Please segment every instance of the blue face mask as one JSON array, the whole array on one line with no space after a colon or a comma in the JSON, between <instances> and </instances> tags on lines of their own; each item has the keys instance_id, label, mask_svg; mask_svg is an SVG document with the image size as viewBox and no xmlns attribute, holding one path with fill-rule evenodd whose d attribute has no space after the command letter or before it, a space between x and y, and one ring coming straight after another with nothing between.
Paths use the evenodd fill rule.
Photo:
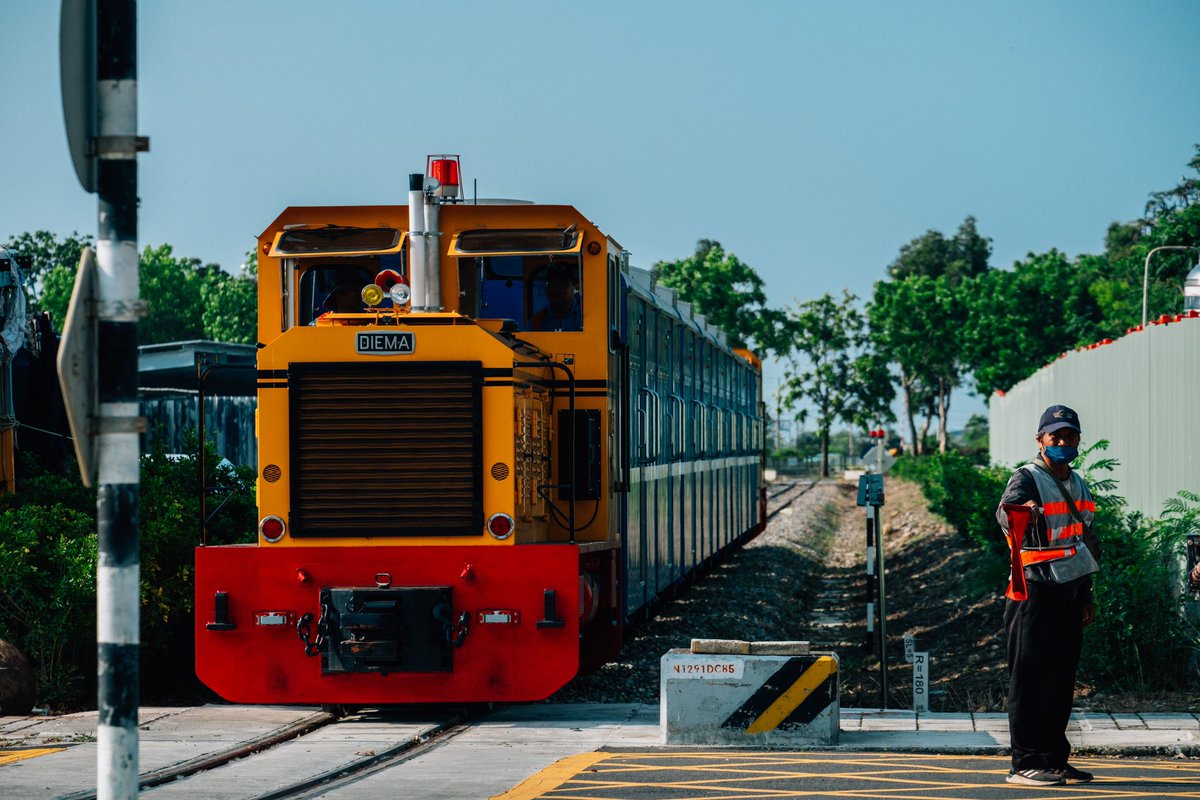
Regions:
<instances>
[{"instance_id":1,"label":"blue face mask","mask_svg":"<svg viewBox=\"0 0 1200 800\"><path fill-rule=\"evenodd\" d=\"M1078 456L1078 448L1071 446L1047 446L1044 451L1046 456L1052 463L1059 464L1068 464Z\"/></svg>"}]
</instances>

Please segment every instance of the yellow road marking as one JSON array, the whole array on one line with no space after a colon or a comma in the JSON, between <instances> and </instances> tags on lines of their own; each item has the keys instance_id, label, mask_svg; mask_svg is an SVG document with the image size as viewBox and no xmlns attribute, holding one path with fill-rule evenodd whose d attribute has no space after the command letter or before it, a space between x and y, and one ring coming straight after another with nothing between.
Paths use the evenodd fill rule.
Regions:
<instances>
[{"instance_id":1,"label":"yellow road marking","mask_svg":"<svg viewBox=\"0 0 1200 800\"><path fill-rule=\"evenodd\" d=\"M0 750L0 766L24 760L59 752L67 748L42 748L15 750Z\"/></svg>"},{"instance_id":2,"label":"yellow road marking","mask_svg":"<svg viewBox=\"0 0 1200 800\"><path fill-rule=\"evenodd\" d=\"M640 795L651 789L668 790L672 798L704 797L725 800L760 800L764 798L852 798L856 800L946 800L946 791L989 787L995 784L953 781L954 774L993 775L1001 788L1014 790L1005 800L1041 800L1045 792L1002 783L1008 768L978 770L923 764L924 771L938 774L935 780L896 777L897 773L914 773L912 761L953 760L945 754L872 757L801 753L718 753L696 752L587 754L602 758L575 757L588 766L600 765L588 774L561 774L571 769L570 758L556 763L554 775L535 776L520 787L548 793L556 800L595 800L599 797L612 798L614 790L635 789ZM1124 774L1099 775L1094 783L1056 787L1054 795L1089 800L1144 798L1200 798L1200 790L1162 791L1174 784L1196 785L1200 767L1164 761L1127 762L1119 766L1104 760L1079 760L1083 766L1117 769ZM782 766L820 764L875 767L859 772L786 771ZM813 791L810 780L874 781L885 785ZM638 781L636 775L656 771L670 773L697 772L706 777L660 782ZM764 780L797 781L800 787L761 787ZM547 794L505 794L495 800L530 800ZM1009 762L1007 756L971 756L974 761ZM1147 789L1121 789L1121 784L1140 784ZM1151 777L1139 773L1145 770L1159 773ZM686 759L697 763L680 763Z\"/></svg>"},{"instance_id":3,"label":"yellow road marking","mask_svg":"<svg viewBox=\"0 0 1200 800\"><path fill-rule=\"evenodd\" d=\"M815 662L772 704L750 725L746 729L746 733L758 733L773 730L806 699L820 684L837 670L836 662L832 658L822 657Z\"/></svg>"},{"instance_id":4,"label":"yellow road marking","mask_svg":"<svg viewBox=\"0 0 1200 800\"><path fill-rule=\"evenodd\" d=\"M552 791L589 768L614 756L610 753L591 752L563 758L509 790L492 798L492 800L534 800L543 796L547 792Z\"/></svg>"}]
</instances>

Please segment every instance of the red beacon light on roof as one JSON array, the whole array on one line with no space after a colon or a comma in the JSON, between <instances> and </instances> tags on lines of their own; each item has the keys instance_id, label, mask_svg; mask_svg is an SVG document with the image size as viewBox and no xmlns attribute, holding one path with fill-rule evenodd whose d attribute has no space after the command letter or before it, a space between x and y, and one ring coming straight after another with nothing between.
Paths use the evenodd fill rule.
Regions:
<instances>
[{"instance_id":1,"label":"red beacon light on roof","mask_svg":"<svg viewBox=\"0 0 1200 800\"><path fill-rule=\"evenodd\" d=\"M461 189L461 167L459 155L441 154L427 156L427 166L426 175L435 185L427 191L434 196L453 199L458 197Z\"/></svg>"}]
</instances>

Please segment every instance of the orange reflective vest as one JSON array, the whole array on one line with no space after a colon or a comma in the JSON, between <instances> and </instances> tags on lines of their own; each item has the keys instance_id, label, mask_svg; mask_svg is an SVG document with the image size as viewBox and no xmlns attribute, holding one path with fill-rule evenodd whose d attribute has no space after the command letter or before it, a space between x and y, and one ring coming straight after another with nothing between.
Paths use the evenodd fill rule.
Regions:
<instances>
[{"instance_id":1,"label":"orange reflective vest","mask_svg":"<svg viewBox=\"0 0 1200 800\"><path fill-rule=\"evenodd\" d=\"M1010 549L1013 572L1005 595L1014 600L1026 600L1025 579L1055 582L1052 573L1038 565L1075 557L1083 540L1084 523L1090 526L1094 518L1095 506L1094 500L1082 478L1072 471L1064 483L1083 522L1075 519L1057 484L1056 479L1037 465L1031 463L1020 467L1033 478L1042 502L1041 513L1044 525L1033 524L1033 519L1021 520L1021 524L1008 525L1010 516L1015 524L1018 520L1005 506L999 516Z\"/></svg>"}]
</instances>

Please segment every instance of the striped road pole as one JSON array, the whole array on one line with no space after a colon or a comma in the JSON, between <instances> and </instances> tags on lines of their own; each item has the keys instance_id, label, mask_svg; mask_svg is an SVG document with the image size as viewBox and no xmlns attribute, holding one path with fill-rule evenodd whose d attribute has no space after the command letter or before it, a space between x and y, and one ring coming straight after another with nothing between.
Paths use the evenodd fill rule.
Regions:
<instances>
[{"instance_id":1,"label":"striped road pole","mask_svg":"<svg viewBox=\"0 0 1200 800\"><path fill-rule=\"evenodd\" d=\"M138 529L139 473L139 415L137 392L137 328L139 288L137 241L137 163L136 0L97 0L97 80L98 136L95 140L99 205L97 246L98 458L98 558L97 581L98 701L97 797L101 800L133 799L138 794L139 613L139 552Z\"/></svg>"}]
</instances>

